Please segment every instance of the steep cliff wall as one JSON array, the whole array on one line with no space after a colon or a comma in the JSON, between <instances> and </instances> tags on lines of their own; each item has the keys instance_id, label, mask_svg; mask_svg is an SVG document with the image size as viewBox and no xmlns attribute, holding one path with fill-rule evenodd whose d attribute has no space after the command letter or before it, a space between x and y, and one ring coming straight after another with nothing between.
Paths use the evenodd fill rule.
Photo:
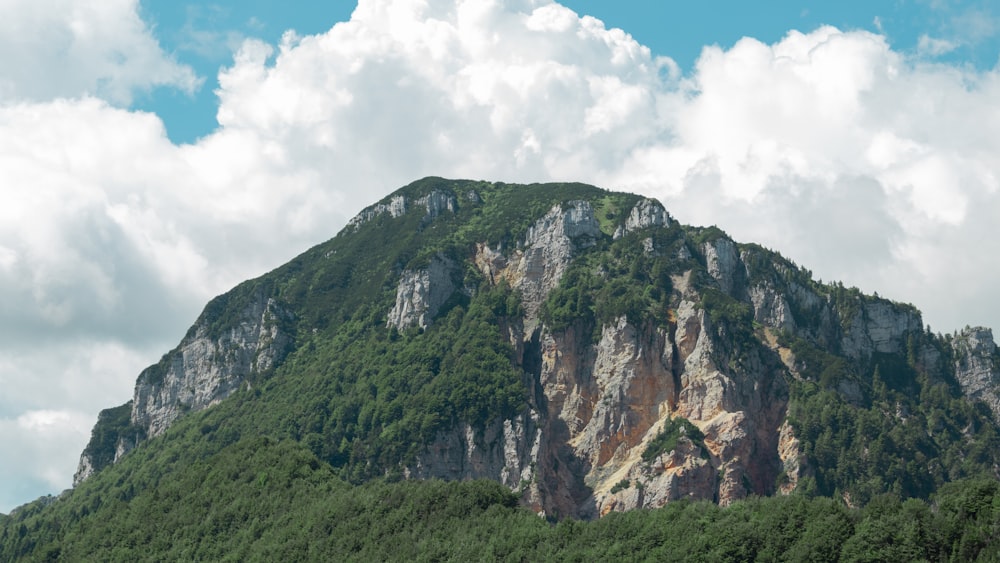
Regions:
<instances>
[{"instance_id":1,"label":"steep cliff wall","mask_svg":"<svg viewBox=\"0 0 1000 563\"><path fill-rule=\"evenodd\" d=\"M412 326L426 328L442 306L457 288L452 279L456 266L452 260L439 255L433 258L427 267L416 271L407 270L402 273L397 289L395 306L388 312L387 325L402 330Z\"/></svg>"},{"instance_id":2,"label":"steep cliff wall","mask_svg":"<svg viewBox=\"0 0 1000 563\"><path fill-rule=\"evenodd\" d=\"M848 291L824 293L796 267L766 255L763 269L758 249L741 250L724 235L669 251L677 263L700 262L672 276L668 323L624 316L596 327L582 320L555 331L539 320L540 307L575 258L600 239L590 206L574 202L554 208L532 227L523 243L508 251L477 243L473 263L492 284L503 280L521 292L525 306L525 319L508 322L507 335L516 349L515 361L526 369L531 397L531 432L499 433L500 421L484 431L463 427L442 434L411 474L453 478L490 477L525 491L525 502L548 515L599 516L611 511L660 506L678 498L706 499L725 504L752 494L790 493L811 471L788 417L790 382L802 380L800 359L781 342L800 340L844 359L848 370L862 374L878 354L900 357L917 353L916 366L931 377L943 377L939 354L933 346L912 348L914 338L924 338L921 317L914 308ZM967 393L997 408L995 372L997 354L990 334L973 331L956 341L956 370ZM662 207L643 199L611 237L616 241L642 228L654 235L637 240L648 254L663 255L669 248L656 246L670 223ZM670 450L654 452L666 427L674 428L678 420L689 421L700 431L697 441L681 435ZM835 381L839 393L850 403L864 402L865 393L855 380ZM524 422L504 421L509 427L524 428ZM522 480L516 485L509 476L518 474Z\"/></svg>"},{"instance_id":3,"label":"steep cliff wall","mask_svg":"<svg viewBox=\"0 0 1000 563\"><path fill-rule=\"evenodd\" d=\"M144 370L138 378L130 405L127 424L102 416L95 428L94 437L82 455L73 484L78 484L97 471L116 461L143 440L160 435L178 418L186 413L199 411L223 400L239 388L249 376L274 369L287 355L293 343L293 314L261 290L254 290L221 330L212 326L219 320L211 317L211 305L176 349L164 356L159 363ZM104 443L94 443L102 435Z\"/></svg>"},{"instance_id":4,"label":"steep cliff wall","mask_svg":"<svg viewBox=\"0 0 1000 563\"><path fill-rule=\"evenodd\" d=\"M146 370L139 377L135 388L131 418L132 424L144 429L147 437L154 437L162 433L183 412L201 410L224 399L237 389L250 374L269 370L283 360L293 337L282 330L282 325L292 315L273 299L258 292L240 312L237 322L218 334L212 334L210 327L204 324L196 325L194 332L184 339L178 348L157 365Z\"/></svg>"},{"instance_id":5,"label":"steep cliff wall","mask_svg":"<svg viewBox=\"0 0 1000 563\"><path fill-rule=\"evenodd\" d=\"M524 460L532 466L527 502L547 514L593 516L616 510L658 506L684 496L728 503L749 493L770 494L785 463L779 448L788 395L781 360L765 345L737 351L726 339L725 328L712 324L689 270L674 279L673 321L662 327L651 321L621 316L600 328L578 323L556 333L539 323L538 312L547 295L558 285L572 259L601 236L591 205L581 201L555 207L531 227L523 243L507 254L484 243L477 244L474 262L490 283L505 281L521 292L525 310L524 330L509 331L530 378L533 432L499 433L499 422L482 432L463 426L440 436L409 474L450 478L491 477L516 488L509 475L524 474ZM742 292L747 276L732 240L722 239L703 245L710 277L726 292ZM681 440L681 446L643 460L643 454L666 423L677 416L691 421L705 433L699 445ZM667 214L658 203L642 199L616 231L616 240L641 228L668 228ZM517 429L525 426L523 422L504 421ZM786 435L785 450L793 442ZM635 486L615 487L625 481Z\"/></svg>"},{"instance_id":6,"label":"steep cliff wall","mask_svg":"<svg viewBox=\"0 0 1000 563\"><path fill-rule=\"evenodd\" d=\"M982 401L991 409L994 419L1000 421L1000 356L991 330L983 327L965 328L958 333L952 341L955 361L954 366L957 379L966 395L973 399Z\"/></svg>"},{"instance_id":7,"label":"steep cliff wall","mask_svg":"<svg viewBox=\"0 0 1000 563\"><path fill-rule=\"evenodd\" d=\"M565 204L553 207L530 227L522 243L508 255L504 253L502 248L494 250L485 243L478 244L474 262L487 279L494 283L504 279L521 294L524 308L526 329L530 333L537 323L539 309L550 291L557 286L574 256L579 250L593 245L601 233L592 205L586 201L570 201Z\"/></svg>"}]
</instances>

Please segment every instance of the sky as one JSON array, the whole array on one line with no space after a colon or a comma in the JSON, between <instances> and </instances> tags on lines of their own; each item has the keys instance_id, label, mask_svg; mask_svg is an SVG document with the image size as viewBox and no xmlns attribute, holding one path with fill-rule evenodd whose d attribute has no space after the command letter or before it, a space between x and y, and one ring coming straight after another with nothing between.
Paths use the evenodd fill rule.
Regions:
<instances>
[{"instance_id":1,"label":"sky","mask_svg":"<svg viewBox=\"0 0 1000 563\"><path fill-rule=\"evenodd\" d=\"M68 487L99 410L129 401L137 374L178 343L207 300L331 237L357 212L403 184L427 175L523 182L574 180L658 198L683 224L718 225L737 240L762 243L812 270L816 276L917 305L934 332L950 332L969 324L1000 328L1000 262L994 224L1000 213L1000 12L988 1L922 0L757 3L712 1L378 0L308 2L142 0L0 0L0 399L0 512Z\"/></svg>"}]
</instances>

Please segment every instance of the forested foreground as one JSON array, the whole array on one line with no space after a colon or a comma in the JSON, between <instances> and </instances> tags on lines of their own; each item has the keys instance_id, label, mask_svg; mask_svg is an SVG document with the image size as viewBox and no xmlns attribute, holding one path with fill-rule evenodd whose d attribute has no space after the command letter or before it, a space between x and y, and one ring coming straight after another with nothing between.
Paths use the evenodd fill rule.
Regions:
<instances>
[{"instance_id":1,"label":"forested foreground","mask_svg":"<svg viewBox=\"0 0 1000 563\"><path fill-rule=\"evenodd\" d=\"M801 495L748 499L724 509L707 502L674 502L661 509L612 514L595 521L550 522L517 505L517 497L495 482L371 482L357 487L345 483L307 449L294 442L259 438L233 442L197 462L191 459L207 452L137 451L136 462L119 464L60 499L36 502L0 519L0 561L272 561L339 560L572 561L686 560L699 561L1000 561L1000 484L990 479L970 480L944 485L931 502L880 495L862 509L853 509L834 499ZM139 462L153 456L159 465Z\"/></svg>"}]
</instances>

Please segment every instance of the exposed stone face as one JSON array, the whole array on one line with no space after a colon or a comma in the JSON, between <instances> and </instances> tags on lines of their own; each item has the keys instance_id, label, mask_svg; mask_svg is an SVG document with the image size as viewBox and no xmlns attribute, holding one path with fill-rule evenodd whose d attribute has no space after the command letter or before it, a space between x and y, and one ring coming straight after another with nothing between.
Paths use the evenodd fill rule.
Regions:
<instances>
[{"instance_id":1,"label":"exposed stone face","mask_svg":"<svg viewBox=\"0 0 1000 563\"><path fill-rule=\"evenodd\" d=\"M393 196L388 203L379 203L364 210L349 221L346 228L356 231L364 224L382 215L387 214L394 218L400 217L414 208L423 207L426 212L423 219L427 221L434 219L446 210L454 213L457 208L456 198L451 194L441 190L434 190L427 195L416 199L412 199L402 195Z\"/></svg>"},{"instance_id":2,"label":"exposed stone face","mask_svg":"<svg viewBox=\"0 0 1000 563\"><path fill-rule=\"evenodd\" d=\"M650 438L652 429L671 412L671 405L676 399L673 350L668 333L649 324L637 328L622 316L614 324L603 327L599 342L590 343L582 328L573 328L558 334L544 333L540 345L541 361L539 379L548 417L545 428L550 444L562 446L543 450L541 467L576 467L575 473L548 475L549 490L567 491L559 497L544 499L543 506L548 514L595 516L599 511L603 497L612 486L609 482L614 476L628 471L641 460L642 443Z\"/></svg>"},{"instance_id":3,"label":"exposed stone face","mask_svg":"<svg viewBox=\"0 0 1000 563\"><path fill-rule=\"evenodd\" d=\"M404 470L408 478L423 478L468 479L488 477L496 480L513 489L525 488L532 482L541 444L541 430L539 426L537 413L529 411L511 420L495 420L479 431L465 423L449 431L439 432L435 440L417 458L416 463Z\"/></svg>"},{"instance_id":4,"label":"exposed stone face","mask_svg":"<svg viewBox=\"0 0 1000 563\"><path fill-rule=\"evenodd\" d=\"M843 335L841 346L843 353L850 358L858 359L870 356L873 352L890 353L899 353L905 350L906 334L923 330L920 314L908 308L901 308L891 303L883 301L862 303L858 311L851 320Z\"/></svg>"},{"instance_id":5,"label":"exposed stone face","mask_svg":"<svg viewBox=\"0 0 1000 563\"><path fill-rule=\"evenodd\" d=\"M525 500L533 508L548 515L594 517L615 510L656 507L680 498L707 499L727 504L748 494L772 494L778 474L797 458L797 442L781 439L787 404L786 371L779 357L765 347L742 358L744 367L733 371L727 367L735 351L719 339L700 303L700 295L690 286L690 274L675 279L674 287L681 295L671 330L646 322L636 325L624 316L601 328L600 338L592 342L589 328L578 324L556 334L543 328L535 341L530 333L520 333L525 340L520 357L525 361L535 348L538 359L536 393L530 404L539 405L533 432L515 432L510 439L495 429L478 434L462 428L443 435L420 459L420 468L411 468L411 474L455 479L482 476L498 479L515 489L511 475L524 475L524 459L534 468ZM704 432L704 447L681 438L676 449L645 463L641 455L668 419L680 416L688 419ZM477 253L481 269L501 273L505 266L500 253L481 244ZM519 463L507 463L504 452L518 452ZM469 470L483 466L485 474ZM630 487L614 487L625 480Z\"/></svg>"},{"instance_id":6,"label":"exposed stone face","mask_svg":"<svg viewBox=\"0 0 1000 563\"><path fill-rule=\"evenodd\" d=\"M740 259L734 241L721 237L703 244L703 251L705 255L708 272L718 283L721 290L730 295L738 285L745 268Z\"/></svg>"},{"instance_id":7,"label":"exposed stone face","mask_svg":"<svg viewBox=\"0 0 1000 563\"><path fill-rule=\"evenodd\" d=\"M1000 357L990 329L981 327L963 329L952 341L955 361L955 375L966 396L974 400L981 400L991 409L994 419L1000 421Z\"/></svg>"},{"instance_id":8,"label":"exposed stone face","mask_svg":"<svg viewBox=\"0 0 1000 563\"><path fill-rule=\"evenodd\" d=\"M138 376L131 405L129 429L115 429L122 432L117 438L112 459L94 460L88 448L82 452L78 470L74 477L74 486L111 463L115 463L143 440L160 435L177 419L186 413L202 410L228 397L242 385L248 376L276 368L292 349L293 337L285 328L295 317L275 300L257 290L237 316L238 321L220 334L212 335L209 324L203 317L174 350L168 353L159 364L147 368Z\"/></svg>"},{"instance_id":9,"label":"exposed stone face","mask_svg":"<svg viewBox=\"0 0 1000 563\"><path fill-rule=\"evenodd\" d=\"M380 203L364 210L348 222L347 226L356 230L362 225L372 220L380 215L387 214L394 218L400 217L406 212L407 206L407 201L405 196L399 195L390 199L389 203Z\"/></svg>"},{"instance_id":10,"label":"exposed stone face","mask_svg":"<svg viewBox=\"0 0 1000 563\"><path fill-rule=\"evenodd\" d=\"M716 479L717 472L701 448L688 439L683 437L678 439L677 448L655 457L650 463L638 463L629 467L623 478L618 480L605 491L599 491L598 515L603 516L613 511L624 511L647 507L660 507L669 502L685 498L696 500L705 499L703 491L713 491L717 488ZM621 487L626 482L626 486L612 493L616 487Z\"/></svg>"},{"instance_id":11,"label":"exposed stone face","mask_svg":"<svg viewBox=\"0 0 1000 563\"><path fill-rule=\"evenodd\" d=\"M85 453L81 455L78 468L73 477L73 485L74 487L86 480L96 472L91 457Z\"/></svg>"},{"instance_id":12,"label":"exposed stone face","mask_svg":"<svg viewBox=\"0 0 1000 563\"><path fill-rule=\"evenodd\" d=\"M796 328L795 320L785 296L769 284L759 284L749 289L749 295L754 312L754 320L764 326L780 330L785 330L794 333Z\"/></svg>"},{"instance_id":13,"label":"exposed stone face","mask_svg":"<svg viewBox=\"0 0 1000 563\"><path fill-rule=\"evenodd\" d=\"M619 462L627 458L628 452L639 444L652 426L670 412L670 403L677 399L671 372L672 351L665 331L647 326L641 331L629 323L626 317L620 317L616 324L603 327L601 338L596 347L589 389L581 389L588 397L593 413L574 441L580 456L588 461L593 467L606 466L613 461Z\"/></svg>"},{"instance_id":14,"label":"exposed stone face","mask_svg":"<svg viewBox=\"0 0 1000 563\"><path fill-rule=\"evenodd\" d=\"M131 418L132 424L145 430L146 436L151 438L163 433L179 416L188 411L197 411L217 403L235 391L251 373L266 371L276 366L288 352L293 337L281 330L281 321L291 315L273 299L258 295L242 311L239 323L214 339L208 335L208 327L201 325L165 358L167 366L160 374L157 366L149 368L140 375L135 388ZM135 445L123 444L117 458Z\"/></svg>"},{"instance_id":15,"label":"exposed stone face","mask_svg":"<svg viewBox=\"0 0 1000 563\"><path fill-rule=\"evenodd\" d=\"M620 226L616 231L613 238L617 239L629 233L650 227L670 227L670 222L669 215L659 201L648 199L642 199L633 207L624 225Z\"/></svg>"},{"instance_id":16,"label":"exposed stone face","mask_svg":"<svg viewBox=\"0 0 1000 563\"><path fill-rule=\"evenodd\" d=\"M433 258L427 268L420 270L403 272L397 288L396 303L388 314L387 325L402 330L412 326L426 328L442 306L454 292L456 287L452 279L452 272L455 268L454 261L440 255Z\"/></svg>"},{"instance_id":17,"label":"exposed stone face","mask_svg":"<svg viewBox=\"0 0 1000 563\"><path fill-rule=\"evenodd\" d=\"M785 477L778 485L778 491L782 494L789 494L794 491L798 483L801 468L800 459L801 453L799 441L795 436L790 424L786 419L779 429L779 441L778 450L782 465L782 471Z\"/></svg>"},{"instance_id":18,"label":"exposed stone face","mask_svg":"<svg viewBox=\"0 0 1000 563\"><path fill-rule=\"evenodd\" d=\"M442 191L435 190L426 196L417 200L415 204L424 206L426 210L425 220L433 219L437 217L446 210L452 213L456 211L457 205L455 197Z\"/></svg>"},{"instance_id":19,"label":"exposed stone face","mask_svg":"<svg viewBox=\"0 0 1000 563\"><path fill-rule=\"evenodd\" d=\"M486 277L495 283L504 278L513 288L522 292L522 302L526 311L525 320L525 329L529 334L537 324L538 312L549 292L556 287L577 250L592 245L601 234L592 206L587 201L569 201L565 206L557 205L529 228L522 245L509 256L505 256L500 248L495 250L484 244L478 245L475 263Z\"/></svg>"}]
</instances>

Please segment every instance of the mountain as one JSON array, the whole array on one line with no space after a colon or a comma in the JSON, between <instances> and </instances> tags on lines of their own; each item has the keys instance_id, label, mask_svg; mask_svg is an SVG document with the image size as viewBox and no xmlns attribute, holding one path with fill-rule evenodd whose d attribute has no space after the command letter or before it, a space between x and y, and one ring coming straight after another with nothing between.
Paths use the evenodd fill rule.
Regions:
<instances>
[{"instance_id":1,"label":"mountain","mask_svg":"<svg viewBox=\"0 0 1000 563\"><path fill-rule=\"evenodd\" d=\"M691 500L738 506L754 514L803 502L843 521L844 541L861 531L859 507L880 517L924 509L927 523L958 515L924 535L959 553L988 553L988 540L960 551L962 518L992 518L992 512L962 512L968 503L995 503L1000 462L1000 355L988 328L968 328L954 335L933 335L914 307L812 279L811 272L756 244L739 244L717 229L680 226L657 201L580 184L521 185L426 178L403 188L358 214L335 238L211 301L177 347L139 375L131 401L101 413L69 493L57 499L41 499L0 520L0 555L135 554L127 547L159 542L178 557L216 558L191 532L245 545L288 537L293 513L313 517L334 504L356 521L375 504L471 523L505 514L511 527L530 511L556 521L648 508L729 516ZM937 499L933 518L927 504L899 505L903 498ZM447 498L435 506L422 485ZM152 524L137 526L121 519L130 514ZM222 520L205 532L205 519L217 513ZM778 495L770 504L741 498ZM215 553L239 559L238 550Z\"/></svg>"}]
</instances>

